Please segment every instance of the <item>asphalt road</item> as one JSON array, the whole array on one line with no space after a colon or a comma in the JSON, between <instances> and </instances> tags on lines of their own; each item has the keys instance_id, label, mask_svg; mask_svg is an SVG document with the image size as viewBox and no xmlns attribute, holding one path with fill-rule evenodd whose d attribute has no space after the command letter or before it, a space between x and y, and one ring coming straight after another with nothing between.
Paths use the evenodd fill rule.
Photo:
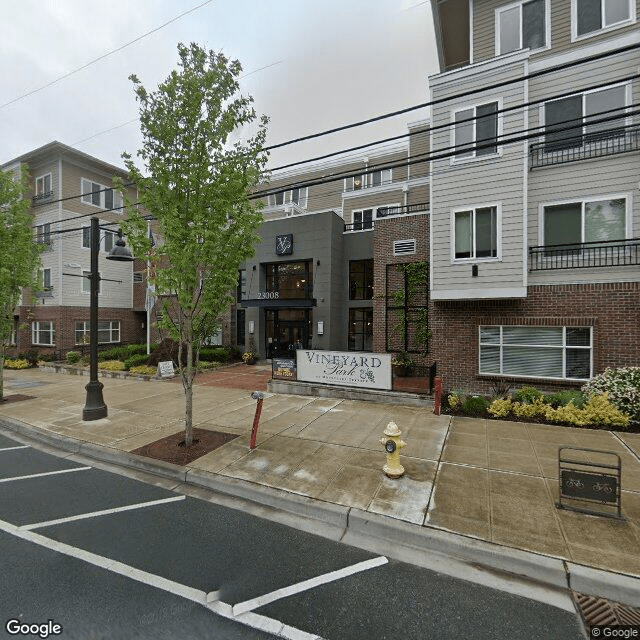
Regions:
<instances>
[{"instance_id":1,"label":"asphalt road","mask_svg":"<svg viewBox=\"0 0 640 640\"><path fill-rule=\"evenodd\" d=\"M145 638L161 639L240 638L274 638L278 632L289 638L309 639L318 636L328 640L427 639L584 639L584 632L575 613L380 556L207 501L194 498L27 447L0 435L0 618L4 637L47 637L9 633L19 624L5 625L10 619L25 624L61 624L62 634L48 636L83 640Z\"/></svg>"}]
</instances>

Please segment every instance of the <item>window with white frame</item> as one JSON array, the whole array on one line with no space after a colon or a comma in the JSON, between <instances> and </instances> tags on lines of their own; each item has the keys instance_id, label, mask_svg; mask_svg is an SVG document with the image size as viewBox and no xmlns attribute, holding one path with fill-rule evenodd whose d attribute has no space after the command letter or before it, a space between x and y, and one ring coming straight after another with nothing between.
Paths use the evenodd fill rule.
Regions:
<instances>
[{"instance_id":1,"label":"window with white frame","mask_svg":"<svg viewBox=\"0 0 640 640\"><path fill-rule=\"evenodd\" d=\"M111 343L120 343L120 321L98 321L98 343L102 344ZM75 326L75 344L79 345L84 344L89 344L90 338L90 321L76 321Z\"/></svg>"},{"instance_id":2,"label":"window with white frame","mask_svg":"<svg viewBox=\"0 0 640 640\"><path fill-rule=\"evenodd\" d=\"M372 188L387 185L392 183L392 169L387 168L371 171L370 173L351 176L345 179L345 192L356 191L366 188Z\"/></svg>"},{"instance_id":3,"label":"window with white frame","mask_svg":"<svg viewBox=\"0 0 640 640\"><path fill-rule=\"evenodd\" d=\"M367 176L367 180L368 186L374 187L389 184L392 182L392 169L382 169L374 171Z\"/></svg>"},{"instance_id":4,"label":"window with white frame","mask_svg":"<svg viewBox=\"0 0 640 640\"><path fill-rule=\"evenodd\" d=\"M454 242L454 256L456 260L486 258L498 258L498 210L497 206L492 206L456 211L454 213L453 228Z\"/></svg>"},{"instance_id":5,"label":"window with white frame","mask_svg":"<svg viewBox=\"0 0 640 640\"><path fill-rule=\"evenodd\" d=\"M498 121L498 102L490 102L455 112L454 116L455 126L454 130L455 158L474 158L497 153Z\"/></svg>"},{"instance_id":6,"label":"window with white frame","mask_svg":"<svg viewBox=\"0 0 640 640\"><path fill-rule=\"evenodd\" d=\"M555 245L578 244L589 242L621 240L626 238L626 229L627 207L626 198L590 200L543 206L543 242L545 246Z\"/></svg>"},{"instance_id":7,"label":"window with white frame","mask_svg":"<svg viewBox=\"0 0 640 640\"><path fill-rule=\"evenodd\" d=\"M117 210L121 211L123 206L123 197L120 192L106 186L84 178L81 181L81 203L88 204L110 210Z\"/></svg>"},{"instance_id":8,"label":"window with white frame","mask_svg":"<svg viewBox=\"0 0 640 640\"><path fill-rule=\"evenodd\" d=\"M47 292L52 290L51 279L51 268L44 268L42 271L43 291Z\"/></svg>"},{"instance_id":9,"label":"window with white frame","mask_svg":"<svg viewBox=\"0 0 640 640\"><path fill-rule=\"evenodd\" d=\"M45 223L35 227L36 231L36 241L38 244L51 245L51 223Z\"/></svg>"},{"instance_id":10,"label":"window with white frame","mask_svg":"<svg viewBox=\"0 0 640 640\"><path fill-rule=\"evenodd\" d=\"M345 191L355 191L363 189L365 186L365 176L361 175L355 175L349 177L345 179Z\"/></svg>"},{"instance_id":11,"label":"window with white frame","mask_svg":"<svg viewBox=\"0 0 640 640\"><path fill-rule=\"evenodd\" d=\"M52 195L52 179L51 172L40 177L36 178L36 197L43 198L47 196Z\"/></svg>"},{"instance_id":12,"label":"window with white frame","mask_svg":"<svg viewBox=\"0 0 640 640\"><path fill-rule=\"evenodd\" d=\"M308 188L304 187L305 188L296 188L291 190L291 202L297 205L302 208L306 208L307 204Z\"/></svg>"},{"instance_id":13,"label":"window with white frame","mask_svg":"<svg viewBox=\"0 0 640 640\"><path fill-rule=\"evenodd\" d=\"M353 211L353 230L356 231L368 230L373 228L374 209L368 209Z\"/></svg>"},{"instance_id":14,"label":"window with white frame","mask_svg":"<svg viewBox=\"0 0 640 640\"><path fill-rule=\"evenodd\" d=\"M32 323L32 345L53 346L55 343L55 330L54 323L49 321L36 321Z\"/></svg>"},{"instance_id":15,"label":"window with white frame","mask_svg":"<svg viewBox=\"0 0 640 640\"><path fill-rule=\"evenodd\" d=\"M520 2L496 9L496 56L527 48L533 50L547 46L546 5L545 0L529 0Z\"/></svg>"},{"instance_id":16,"label":"window with white frame","mask_svg":"<svg viewBox=\"0 0 640 640\"><path fill-rule=\"evenodd\" d=\"M82 270L82 293L90 293L91 289L91 272L87 270ZM98 282L98 293L102 292L101 291L101 281L99 277Z\"/></svg>"},{"instance_id":17,"label":"window with white frame","mask_svg":"<svg viewBox=\"0 0 640 640\"><path fill-rule=\"evenodd\" d=\"M587 380L592 377L592 327L584 327L514 326L500 325L498 326L480 326L479 357L479 370L481 374L563 379Z\"/></svg>"},{"instance_id":18,"label":"window with white frame","mask_svg":"<svg viewBox=\"0 0 640 640\"><path fill-rule=\"evenodd\" d=\"M307 205L308 195L308 187L301 188L297 188L272 194L268 196L268 202L269 206L281 206L292 203L304 209Z\"/></svg>"},{"instance_id":19,"label":"window with white frame","mask_svg":"<svg viewBox=\"0 0 640 640\"><path fill-rule=\"evenodd\" d=\"M555 150L574 147L601 139L624 135L628 92L627 85L617 85L603 89L546 102L544 106L545 142L547 150Z\"/></svg>"},{"instance_id":20,"label":"window with white frame","mask_svg":"<svg viewBox=\"0 0 640 640\"><path fill-rule=\"evenodd\" d=\"M104 249L105 252L110 252L113 248L115 241L115 232L100 230L100 239L99 248ZM91 227L83 227L82 234L82 244L83 248L91 249Z\"/></svg>"},{"instance_id":21,"label":"window with white frame","mask_svg":"<svg viewBox=\"0 0 640 640\"><path fill-rule=\"evenodd\" d=\"M635 0L572 0L572 29L574 39L592 34L607 28L613 28L631 21L635 19Z\"/></svg>"}]
</instances>

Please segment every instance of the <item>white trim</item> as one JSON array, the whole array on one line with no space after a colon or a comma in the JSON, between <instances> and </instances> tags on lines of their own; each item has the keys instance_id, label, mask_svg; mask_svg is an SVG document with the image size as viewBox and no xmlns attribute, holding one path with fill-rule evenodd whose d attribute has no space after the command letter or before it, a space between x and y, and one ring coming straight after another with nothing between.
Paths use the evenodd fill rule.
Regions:
<instances>
[{"instance_id":1,"label":"white trim","mask_svg":"<svg viewBox=\"0 0 640 640\"><path fill-rule=\"evenodd\" d=\"M364 186L363 188L357 190L343 191L342 196L343 200L372 195L397 191L401 191L403 187L407 185L407 181L403 181L401 182L396 182L384 184L379 186L371 187ZM346 180L345 182L345 189L346 187Z\"/></svg>"},{"instance_id":2,"label":"white trim","mask_svg":"<svg viewBox=\"0 0 640 640\"><path fill-rule=\"evenodd\" d=\"M468 12L469 18L469 64L473 64L474 50L474 4L473 0L469 0Z\"/></svg>"},{"instance_id":3,"label":"white trim","mask_svg":"<svg viewBox=\"0 0 640 640\"><path fill-rule=\"evenodd\" d=\"M55 322L51 320L36 320L31 322L31 344L39 346L55 346ZM51 342L49 343L40 342L40 336L41 332L51 334ZM51 325L50 329L41 331L40 326L41 323L47 323Z\"/></svg>"},{"instance_id":4,"label":"white trim","mask_svg":"<svg viewBox=\"0 0 640 640\"><path fill-rule=\"evenodd\" d=\"M431 293L431 298L435 300L474 299L516 298L527 298L527 287L483 288L477 287L472 289L433 289Z\"/></svg>"},{"instance_id":5,"label":"white trim","mask_svg":"<svg viewBox=\"0 0 640 640\"><path fill-rule=\"evenodd\" d=\"M502 148L500 141L503 135L503 119L501 111L503 107L502 96L494 99L484 99L480 102L472 103L456 107L450 111L450 146L453 152L449 160L450 167L452 166L485 160L491 158L493 159L502 157ZM485 153L478 156L476 150L472 147L465 152L471 151L473 155L456 156L456 115L461 112L467 110L473 110L473 122L464 124L473 124L473 138L470 145L477 144L477 108L493 103L497 103L496 124L496 151L492 153Z\"/></svg>"},{"instance_id":6,"label":"white trim","mask_svg":"<svg viewBox=\"0 0 640 640\"><path fill-rule=\"evenodd\" d=\"M482 204L465 207L457 207L450 210L450 261L452 265L484 263L491 262L502 262L502 202ZM455 213L472 212L473 223L472 232L472 252L475 253L476 239L476 233L475 214L477 210L484 208L496 208L496 256L484 257L477 257L474 255L468 258L455 258Z\"/></svg>"},{"instance_id":7,"label":"white trim","mask_svg":"<svg viewBox=\"0 0 640 640\"><path fill-rule=\"evenodd\" d=\"M529 54L528 49L524 51L518 51L503 55L498 58L491 58L487 60L476 63L429 76L428 81L433 95L433 88L450 83L458 82L467 88L466 81L477 79L479 73L487 72L490 77L493 71L502 71L511 64L523 62L528 59ZM454 97L452 94L451 98L453 101Z\"/></svg>"},{"instance_id":8,"label":"white trim","mask_svg":"<svg viewBox=\"0 0 640 640\"><path fill-rule=\"evenodd\" d=\"M519 51L524 50L530 53L538 53L542 51L550 49L551 45L550 12L550 5L549 0L544 0L545 37L545 41L544 45L535 49L523 48L523 40L522 5L532 1L533 0L517 0L507 5L503 5L494 9L495 17L494 21L495 27L494 36L495 46L495 56L498 57L512 53L512 51L502 54L500 50L501 46L500 35L501 37L500 20L500 16L505 12L520 6L519 17L519 47L514 51Z\"/></svg>"},{"instance_id":9,"label":"white trim","mask_svg":"<svg viewBox=\"0 0 640 640\"><path fill-rule=\"evenodd\" d=\"M522 188L523 198L523 214L522 218L523 224L523 258L522 262L523 274L523 286L527 288L528 280L528 203L528 188L529 160L528 155L529 141L525 139L522 143L523 149L523 184ZM530 125L530 112L528 106L523 110L524 130L528 132ZM529 101L529 84L527 81L524 85L524 92L523 101L526 105ZM528 70L529 66L528 61L525 61L525 76L530 72Z\"/></svg>"},{"instance_id":10,"label":"white trim","mask_svg":"<svg viewBox=\"0 0 640 640\"><path fill-rule=\"evenodd\" d=\"M583 34L579 35L577 21L578 14L577 7L577 0L571 0L571 42L577 42L630 25L636 22L636 0L627 0L627 6L629 9L629 18L609 25L605 25L605 7L607 0L601 0L601 19L603 26L599 29Z\"/></svg>"}]
</instances>

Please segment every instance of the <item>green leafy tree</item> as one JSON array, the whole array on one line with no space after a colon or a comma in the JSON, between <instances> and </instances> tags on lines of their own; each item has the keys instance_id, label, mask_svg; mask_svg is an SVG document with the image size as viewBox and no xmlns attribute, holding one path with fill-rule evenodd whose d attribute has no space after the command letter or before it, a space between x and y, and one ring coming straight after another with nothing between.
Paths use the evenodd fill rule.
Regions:
<instances>
[{"instance_id":1,"label":"green leafy tree","mask_svg":"<svg viewBox=\"0 0 640 640\"><path fill-rule=\"evenodd\" d=\"M14 326L14 311L19 302L23 288L37 288L37 273L40 262L40 247L35 241L32 225L33 217L30 207L30 199L23 197L28 191L28 168L23 165L21 174L17 176L13 171L0 171L0 348L0 402L3 398L3 374L6 351Z\"/></svg>"},{"instance_id":2,"label":"green leafy tree","mask_svg":"<svg viewBox=\"0 0 640 640\"><path fill-rule=\"evenodd\" d=\"M140 211L132 211L122 226L137 256L151 263L151 280L163 305L162 319L159 324L179 343L179 363L184 361L183 354L186 349L186 365L180 368L185 395L185 445L192 445L193 384L201 349L206 339L219 329L221 316L230 306L240 263L252 255L259 238L256 231L262 221L260 205L249 200L249 191L258 183L267 160L264 148L267 118L257 119L251 96L240 95L238 79L242 66L219 53L205 50L195 44L188 46L179 44L179 65L154 92L148 92L135 75L130 75L140 107L142 145L137 154L145 166L140 170L128 154L122 154L131 178L138 188L138 202L157 222L159 242L154 248L148 236L147 221ZM239 133L252 128L253 134L243 141Z\"/></svg>"}]
</instances>

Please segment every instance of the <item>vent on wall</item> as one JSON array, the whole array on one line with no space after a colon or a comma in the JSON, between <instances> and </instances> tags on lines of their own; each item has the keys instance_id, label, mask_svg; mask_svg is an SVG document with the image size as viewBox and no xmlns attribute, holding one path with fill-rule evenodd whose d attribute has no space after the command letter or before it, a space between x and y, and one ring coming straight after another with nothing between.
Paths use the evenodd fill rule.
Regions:
<instances>
[{"instance_id":1,"label":"vent on wall","mask_svg":"<svg viewBox=\"0 0 640 640\"><path fill-rule=\"evenodd\" d=\"M393 255L396 256L410 255L416 253L416 242L415 238L410 240L398 240L394 241L393 246Z\"/></svg>"}]
</instances>

